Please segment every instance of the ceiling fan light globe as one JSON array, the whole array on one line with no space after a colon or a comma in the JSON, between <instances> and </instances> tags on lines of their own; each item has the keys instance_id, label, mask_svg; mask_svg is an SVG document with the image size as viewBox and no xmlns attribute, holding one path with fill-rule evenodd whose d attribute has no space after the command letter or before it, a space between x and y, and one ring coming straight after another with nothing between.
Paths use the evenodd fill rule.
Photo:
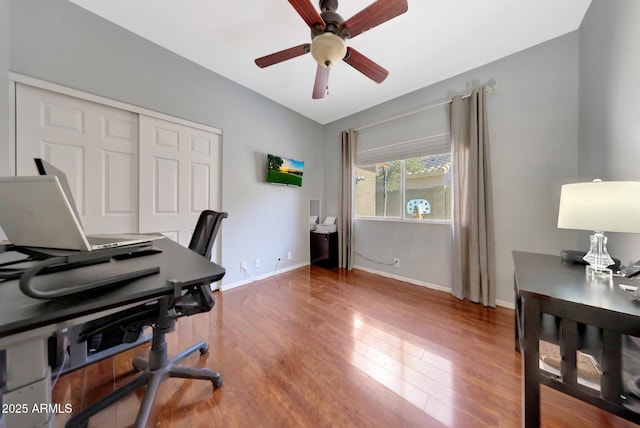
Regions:
<instances>
[{"instance_id":1,"label":"ceiling fan light globe","mask_svg":"<svg viewBox=\"0 0 640 428\"><path fill-rule=\"evenodd\" d=\"M345 42L342 38L335 34L331 33L325 33L317 36L312 40L311 49L311 54L319 65L326 67L328 67L340 61L345 57L347 50Z\"/></svg>"}]
</instances>

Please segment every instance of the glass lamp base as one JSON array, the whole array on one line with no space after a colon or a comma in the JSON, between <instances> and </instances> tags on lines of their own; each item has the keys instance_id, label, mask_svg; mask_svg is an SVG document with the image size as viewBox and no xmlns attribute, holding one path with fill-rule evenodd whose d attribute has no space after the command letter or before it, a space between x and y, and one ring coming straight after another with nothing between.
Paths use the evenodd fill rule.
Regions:
<instances>
[{"instance_id":1,"label":"glass lamp base","mask_svg":"<svg viewBox=\"0 0 640 428\"><path fill-rule=\"evenodd\" d=\"M590 265L585 266L586 277L589 279L601 279L608 280L612 279L613 275L613 271L609 268L597 269Z\"/></svg>"},{"instance_id":2,"label":"glass lamp base","mask_svg":"<svg viewBox=\"0 0 640 428\"><path fill-rule=\"evenodd\" d=\"M607 267L615 263L608 253L606 245L607 243L607 238L601 231L596 231L590 237L591 246L588 252L583 259L589 264L586 268L586 272L587 278L596 279L612 279L612 270Z\"/></svg>"}]
</instances>

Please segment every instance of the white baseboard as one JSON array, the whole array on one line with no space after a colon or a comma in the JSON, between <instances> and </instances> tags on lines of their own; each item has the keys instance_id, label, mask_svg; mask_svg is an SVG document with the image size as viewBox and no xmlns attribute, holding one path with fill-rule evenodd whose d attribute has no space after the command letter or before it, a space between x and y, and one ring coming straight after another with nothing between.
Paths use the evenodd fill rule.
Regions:
<instances>
[{"instance_id":1,"label":"white baseboard","mask_svg":"<svg viewBox=\"0 0 640 428\"><path fill-rule=\"evenodd\" d=\"M451 288L414 279L397 275L360 266L354 266L355 269L405 282L443 292L451 293ZM309 265L308 262L301 263L256 276L251 277L244 280L233 282L235 283L221 285L218 289L221 291L225 291L271 277ZM508 302L497 300L495 305L514 310L515 306L513 302Z\"/></svg>"},{"instance_id":2,"label":"white baseboard","mask_svg":"<svg viewBox=\"0 0 640 428\"><path fill-rule=\"evenodd\" d=\"M499 306L509 309L515 310L515 303L513 302L509 302L498 300L496 300L496 305Z\"/></svg>"},{"instance_id":3,"label":"white baseboard","mask_svg":"<svg viewBox=\"0 0 640 428\"><path fill-rule=\"evenodd\" d=\"M290 271L309 265L309 262L306 262L294 265L263 274L249 277L246 279L229 284L224 284L218 288L222 291L226 291L238 287L252 283L256 281L261 280L284 273Z\"/></svg>"},{"instance_id":4,"label":"white baseboard","mask_svg":"<svg viewBox=\"0 0 640 428\"><path fill-rule=\"evenodd\" d=\"M355 269L361 270L370 273L390 278L409 283L415 285L421 286L440 291L451 293L451 288L414 279L397 275L360 266L354 266L354 270ZM495 305L511 309L515 309L514 302L508 302L497 300Z\"/></svg>"},{"instance_id":5,"label":"white baseboard","mask_svg":"<svg viewBox=\"0 0 640 428\"><path fill-rule=\"evenodd\" d=\"M354 269L362 270L363 271L374 274L413 284L425 287L439 291L451 292L451 288L438 285L410 278L388 273L386 272L359 266L354 265Z\"/></svg>"}]
</instances>

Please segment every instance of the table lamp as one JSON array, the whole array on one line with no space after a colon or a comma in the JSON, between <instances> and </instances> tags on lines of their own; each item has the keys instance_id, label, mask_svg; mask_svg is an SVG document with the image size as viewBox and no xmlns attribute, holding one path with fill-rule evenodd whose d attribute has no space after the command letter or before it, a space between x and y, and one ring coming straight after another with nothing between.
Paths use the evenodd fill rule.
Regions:
<instances>
[{"instance_id":1,"label":"table lamp","mask_svg":"<svg viewBox=\"0 0 640 428\"><path fill-rule=\"evenodd\" d=\"M588 263L587 270L587 275L594 278L611 278L613 272L607 267L614 263L606 248L607 239L603 232L640 233L640 182L615 181L605 182L597 179L591 182L567 184L562 186L560 199L558 221L558 228L586 230L595 231L590 237L590 249L583 259Z\"/></svg>"}]
</instances>

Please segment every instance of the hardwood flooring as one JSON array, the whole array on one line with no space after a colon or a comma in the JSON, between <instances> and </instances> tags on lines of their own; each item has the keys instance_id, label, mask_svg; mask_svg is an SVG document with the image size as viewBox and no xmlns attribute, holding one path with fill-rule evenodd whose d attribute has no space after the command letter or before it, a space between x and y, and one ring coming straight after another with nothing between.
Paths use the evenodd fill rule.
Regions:
<instances>
[{"instance_id":1,"label":"hardwood flooring","mask_svg":"<svg viewBox=\"0 0 640 428\"><path fill-rule=\"evenodd\" d=\"M156 400L150 426L173 427L519 427L521 423L521 358L514 350L514 312L503 308L491 309L456 299L445 293L362 272L306 267L216 294L217 303L211 312L178 320L176 332L168 335L170 355L204 337L210 345L210 352L201 357L196 353L185 360L184 365L209 367L222 373L224 385L213 392L210 381L169 379L165 381ZM77 412L132 377L131 358L146 353L146 345L61 377L53 390L53 403L71 404ZM542 388L542 419L544 427L630 427L636 425L547 388ZM131 427L142 395L140 390L91 419L89 427ZM69 415L58 414L56 426L63 426Z\"/></svg>"}]
</instances>

